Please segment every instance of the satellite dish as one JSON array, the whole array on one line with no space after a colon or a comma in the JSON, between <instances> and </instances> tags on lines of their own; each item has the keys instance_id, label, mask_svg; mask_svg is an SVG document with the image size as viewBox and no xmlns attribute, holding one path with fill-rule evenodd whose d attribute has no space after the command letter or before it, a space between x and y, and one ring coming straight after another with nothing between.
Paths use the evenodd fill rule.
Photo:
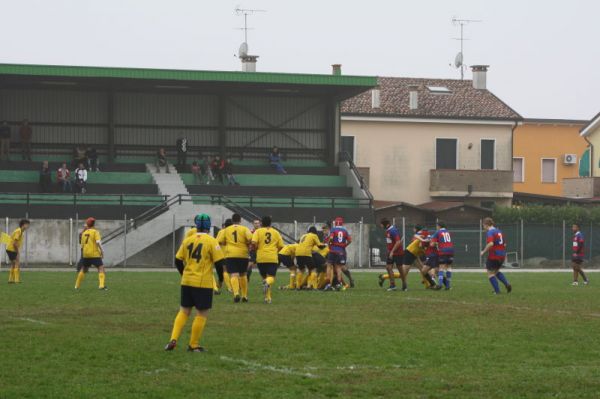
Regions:
<instances>
[{"instance_id":1,"label":"satellite dish","mask_svg":"<svg viewBox=\"0 0 600 399\"><path fill-rule=\"evenodd\" d=\"M244 42L240 45L238 53L239 58L246 57L248 54L248 46L246 42Z\"/></svg>"},{"instance_id":2,"label":"satellite dish","mask_svg":"<svg viewBox=\"0 0 600 399\"><path fill-rule=\"evenodd\" d=\"M455 58L454 64L456 68L459 68L463 66L463 56L462 52L458 52Z\"/></svg>"}]
</instances>

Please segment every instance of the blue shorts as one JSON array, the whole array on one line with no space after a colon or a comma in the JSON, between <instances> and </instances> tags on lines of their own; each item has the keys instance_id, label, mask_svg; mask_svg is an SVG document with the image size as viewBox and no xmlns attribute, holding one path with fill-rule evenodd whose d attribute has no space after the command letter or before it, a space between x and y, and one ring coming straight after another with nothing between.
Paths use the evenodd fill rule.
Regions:
<instances>
[{"instance_id":1,"label":"blue shorts","mask_svg":"<svg viewBox=\"0 0 600 399\"><path fill-rule=\"evenodd\" d=\"M427 256L425 261L424 264L429 267L432 268L437 268L439 265L439 258L437 254L432 254Z\"/></svg>"},{"instance_id":2,"label":"blue shorts","mask_svg":"<svg viewBox=\"0 0 600 399\"><path fill-rule=\"evenodd\" d=\"M487 259L486 264L486 269L489 271L498 271L502 266L504 262L504 259L500 260L492 259Z\"/></svg>"},{"instance_id":3,"label":"blue shorts","mask_svg":"<svg viewBox=\"0 0 600 399\"><path fill-rule=\"evenodd\" d=\"M342 253L330 252L327 258L327 262L332 265L346 265L346 261L347 261L346 257L346 253Z\"/></svg>"},{"instance_id":4,"label":"blue shorts","mask_svg":"<svg viewBox=\"0 0 600 399\"><path fill-rule=\"evenodd\" d=\"M439 255L439 259L438 264L445 265L451 265L453 262L453 255Z\"/></svg>"}]
</instances>

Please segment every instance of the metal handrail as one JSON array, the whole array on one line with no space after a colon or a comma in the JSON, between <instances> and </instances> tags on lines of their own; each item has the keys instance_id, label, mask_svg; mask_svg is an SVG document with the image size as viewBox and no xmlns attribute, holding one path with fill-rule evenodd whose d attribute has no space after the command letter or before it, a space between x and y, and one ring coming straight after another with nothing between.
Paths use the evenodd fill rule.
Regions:
<instances>
[{"instance_id":1,"label":"metal handrail","mask_svg":"<svg viewBox=\"0 0 600 399\"><path fill-rule=\"evenodd\" d=\"M339 153L340 160L347 162L351 170L355 176L359 181L361 189L366 193L368 199L372 202L374 198L368 187L368 186L364 179L358 170L352 159L352 158L348 152L344 151Z\"/></svg>"}]
</instances>

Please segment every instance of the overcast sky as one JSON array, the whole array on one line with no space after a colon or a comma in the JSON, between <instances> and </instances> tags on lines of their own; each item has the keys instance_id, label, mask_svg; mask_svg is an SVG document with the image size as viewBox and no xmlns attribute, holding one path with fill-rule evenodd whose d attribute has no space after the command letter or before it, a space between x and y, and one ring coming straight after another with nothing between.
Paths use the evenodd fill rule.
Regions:
<instances>
[{"instance_id":1,"label":"overcast sky","mask_svg":"<svg viewBox=\"0 0 600 399\"><path fill-rule=\"evenodd\" d=\"M243 32L235 29L243 25L243 18L234 14L236 6L268 10L249 17L250 26L254 28L249 34L250 53L259 55L258 71L330 73L330 63L342 63L344 74L444 78L459 78L459 71L450 66L459 48L458 28L450 22L453 17L483 20L466 26L465 64L489 64L488 86L497 95L525 117L589 119L600 111L600 0L373 0L369 1L347 0L217 0L0 0L2 15L2 33L0 37L0 62L50 64L224 70L240 70L240 62L234 55L243 39Z\"/></svg>"}]
</instances>

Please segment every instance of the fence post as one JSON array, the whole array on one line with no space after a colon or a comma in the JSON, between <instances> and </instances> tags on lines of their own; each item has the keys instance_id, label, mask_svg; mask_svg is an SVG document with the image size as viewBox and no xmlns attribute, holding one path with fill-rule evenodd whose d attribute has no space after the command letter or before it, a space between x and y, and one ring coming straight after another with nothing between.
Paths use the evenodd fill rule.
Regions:
<instances>
[{"instance_id":1,"label":"fence post","mask_svg":"<svg viewBox=\"0 0 600 399\"><path fill-rule=\"evenodd\" d=\"M294 240L297 240L298 236L298 224L297 220L294 220Z\"/></svg>"},{"instance_id":2,"label":"fence post","mask_svg":"<svg viewBox=\"0 0 600 399\"><path fill-rule=\"evenodd\" d=\"M363 268L362 267L362 260L363 232L363 227L364 219L362 216L361 219L359 223L359 249L358 247L359 254L358 252L359 267Z\"/></svg>"},{"instance_id":3,"label":"fence post","mask_svg":"<svg viewBox=\"0 0 600 399\"><path fill-rule=\"evenodd\" d=\"M394 216L392 219L392 225L396 226L394 225L396 225L396 219Z\"/></svg>"},{"instance_id":4,"label":"fence post","mask_svg":"<svg viewBox=\"0 0 600 399\"><path fill-rule=\"evenodd\" d=\"M566 268L566 239L565 234L566 224L565 220L563 220L562 227L562 236L563 244L562 246L563 252L562 254L563 268Z\"/></svg>"},{"instance_id":5,"label":"fence post","mask_svg":"<svg viewBox=\"0 0 600 399\"><path fill-rule=\"evenodd\" d=\"M28 262L29 258L28 249L28 240L29 234L26 234L25 239L25 266L27 267L29 266ZM28 212L26 212L25 219L29 219L29 215Z\"/></svg>"},{"instance_id":6,"label":"fence post","mask_svg":"<svg viewBox=\"0 0 600 399\"><path fill-rule=\"evenodd\" d=\"M593 247L593 224L590 220L590 225L589 244L589 260L590 264L593 258L593 251L592 253Z\"/></svg>"},{"instance_id":7,"label":"fence post","mask_svg":"<svg viewBox=\"0 0 600 399\"><path fill-rule=\"evenodd\" d=\"M72 266L73 264L72 260L73 256L73 220L71 217L69 220L69 232L70 230L69 237L69 250L68 248L69 256L68 255L69 262L69 266Z\"/></svg>"},{"instance_id":8,"label":"fence post","mask_svg":"<svg viewBox=\"0 0 600 399\"><path fill-rule=\"evenodd\" d=\"M123 267L126 268L127 264L127 225L128 223L126 214L124 214L124 235L123 242L124 240L124 245L123 249L124 253Z\"/></svg>"},{"instance_id":9,"label":"fence post","mask_svg":"<svg viewBox=\"0 0 600 399\"><path fill-rule=\"evenodd\" d=\"M479 250L478 254L479 262L479 267L482 268L483 268L483 258L481 255L481 251L483 250L482 245L483 238L483 234L482 219L480 219L479 224L479 237L478 244Z\"/></svg>"},{"instance_id":10,"label":"fence post","mask_svg":"<svg viewBox=\"0 0 600 399\"><path fill-rule=\"evenodd\" d=\"M172 225L172 258L171 256L172 262L172 268L176 267L175 266L175 259L174 261L176 251L175 247L176 245L175 228L176 220L176 216L177 215L173 214Z\"/></svg>"},{"instance_id":11,"label":"fence post","mask_svg":"<svg viewBox=\"0 0 600 399\"><path fill-rule=\"evenodd\" d=\"M520 267L524 267L524 222L522 218L520 221L520 227L521 231L520 238Z\"/></svg>"},{"instance_id":12,"label":"fence post","mask_svg":"<svg viewBox=\"0 0 600 399\"><path fill-rule=\"evenodd\" d=\"M78 214L76 211L75 218L75 224L74 235L78 237L79 238L78 234L79 224ZM79 239L77 241L78 244L74 246L73 247L73 257L74 259L78 259L77 250L78 247L80 247L81 243Z\"/></svg>"}]
</instances>

